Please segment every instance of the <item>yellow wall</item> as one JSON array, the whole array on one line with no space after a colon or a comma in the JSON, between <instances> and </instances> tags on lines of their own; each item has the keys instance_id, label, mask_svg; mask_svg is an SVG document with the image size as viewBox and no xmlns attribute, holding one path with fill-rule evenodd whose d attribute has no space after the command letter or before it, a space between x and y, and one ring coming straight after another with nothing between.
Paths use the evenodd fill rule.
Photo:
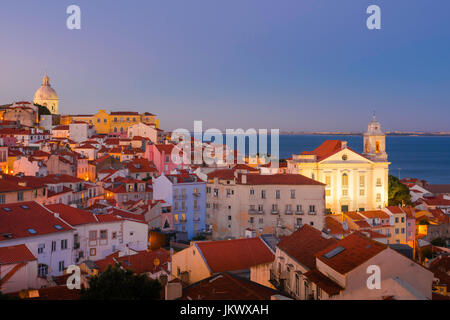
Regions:
<instances>
[{"instance_id":1,"label":"yellow wall","mask_svg":"<svg viewBox=\"0 0 450 320\"><path fill-rule=\"evenodd\" d=\"M197 248L192 244L190 247L176 253L172 257L172 276L177 278L181 278L178 274L178 267L181 272L187 271L189 274L189 278L188 283L191 284L197 282L201 280L209 277L212 275L209 270L205 262L201 256Z\"/></svg>"},{"instance_id":2,"label":"yellow wall","mask_svg":"<svg viewBox=\"0 0 450 320\"><path fill-rule=\"evenodd\" d=\"M113 115L109 114L104 110L99 110L97 113L91 116L89 115L73 115L75 116L68 115L62 116L61 123L66 125L71 123L75 121L82 121L94 125L95 131L99 134L118 133L122 132L126 133L129 126L142 122L148 124L154 124L158 129L159 125L159 120L153 115L147 115L143 114L135 115Z\"/></svg>"}]
</instances>

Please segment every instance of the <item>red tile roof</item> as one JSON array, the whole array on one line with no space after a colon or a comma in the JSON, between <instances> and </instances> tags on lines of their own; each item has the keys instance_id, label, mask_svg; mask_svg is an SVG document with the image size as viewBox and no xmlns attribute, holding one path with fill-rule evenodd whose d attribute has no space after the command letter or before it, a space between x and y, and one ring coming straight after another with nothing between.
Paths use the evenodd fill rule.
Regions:
<instances>
[{"instance_id":1,"label":"red tile roof","mask_svg":"<svg viewBox=\"0 0 450 320\"><path fill-rule=\"evenodd\" d=\"M212 273L222 272L226 271L243 270L250 269L250 267L262 264L274 262L274 254L260 238L249 238L247 239L240 239L217 241L212 241L196 242L195 245L201 253L205 261L209 267Z\"/></svg>"},{"instance_id":2,"label":"red tile roof","mask_svg":"<svg viewBox=\"0 0 450 320\"><path fill-rule=\"evenodd\" d=\"M97 223L97 219L95 217L91 212L84 210L79 209L68 205L62 204L51 204L46 206L50 211L58 213L62 219L72 226L83 225L81 224Z\"/></svg>"},{"instance_id":3,"label":"red tile roof","mask_svg":"<svg viewBox=\"0 0 450 320\"><path fill-rule=\"evenodd\" d=\"M4 247L0 247L0 265L9 264L19 263L27 261L33 261L37 259L31 252L24 243L19 245Z\"/></svg>"},{"instance_id":4,"label":"red tile roof","mask_svg":"<svg viewBox=\"0 0 450 320\"><path fill-rule=\"evenodd\" d=\"M282 238L277 247L301 264L311 270L316 268L315 260L316 262L315 254L321 250L338 242L333 238L328 239L322 236L322 232L308 225L304 225L289 236Z\"/></svg>"},{"instance_id":5,"label":"red tile roof","mask_svg":"<svg viewBox=\"0 0 450 320\"><path fill-rule=\"evenodd\" d=\"M370 218L389 219L390 217L388 214L381 210L375 210L371 211L365 211L358 213L361 215L365 217Z\"/></svg>"},{"instance_id":6,"label":"red tile roof","mask_svg":"<svg viewBox=\"0 0 450 320\"><path fill-rule=\"evenodd\" d=\"M319 185L323 186L324 184L315 180L306 177L300 174L276 174L272 175L250 174L246 174L246 183L242 183L242 178L243 174L239 174L238 183L242 184L253 185Z\"/></svg>"},{"instance_id":7,"label":"red tile roof","mask_svg":"<svg viewBox=\"0 0 450 320\"><path fill-rule=\"evenodd\" d=\"M317 157L317 161L320 161L330 156L338 151L342 150L342 142L339 140L326 140L318 147L312 151L304 151L300 154L307 155L316 155Z\"/></svg>"},{"instance_id":8,"label":"red tile roof","mask_svg":"<svg viewBox=\"0 0 450 320\"><path fill-rule=\"evenodd\" d=\"M352 270L378 254L387 248L387 246L368 238L357 232L354 232L338 242L315 254L318 259L341 274L346 274ZM323 256L338 247L342 247L345 250L329 258Z\"/></svg>"},{"instance_id":9,"label":"red tile roof","mask_svg":"<svg viewBox=\"0 0 450 320\"><path fill-rule=\"evenodd\" d=\"M278 295L282 293L267 287L243 278L227 273L221 273L208 278L207 278L184 288L181 300L270 300L272 295Z\"/></svg>"},{"instance_id":10,"label":"red tile roof","mask_svg":"<svg viewBox=\"0 0 450 320\"><path fill-rule=\"evenodd\" d=\"M73 230L70 226L65 223L60 219L55 217L53 213L41 205L34 201L25 202L0 205L0 241L23 238L27 237L66 231ZM34 228L35 234L29 231ZM57 224L60 228L55 227Z\"/></svg>"},{"instance_id":11,"label":"red tile roof","mask_svg":"<svg viewBox=\"0 0 450 320\"><path fill-rule=\"evenodd\" d=\"M320 288L324 291L330 296L336 295L340 293L343 289L342 287L318 271L316 270L311 270L305 273L304 272L304 276L308 278L308 280L309 280L314 283Z\"/></svg>"},{"instance_id":12,"label":"red tile roof","mask_svg":"<svg viewBox=\"0 0 450 320\"><path fill-rule=\"evenodd\" d=\"M114 265L116 264L115 260L121 264L121 266L134 272L138 274L147 273L155 273L163 270L168 271L168 262L170 262L170 253L162 248L157 250L148 252L146 251L142 251L135 254L118 257L118 252L108 256L104 259L95 261L95 265L97 266L99 271L102 272L110 265Z\"/></svg>"}]
</instances>

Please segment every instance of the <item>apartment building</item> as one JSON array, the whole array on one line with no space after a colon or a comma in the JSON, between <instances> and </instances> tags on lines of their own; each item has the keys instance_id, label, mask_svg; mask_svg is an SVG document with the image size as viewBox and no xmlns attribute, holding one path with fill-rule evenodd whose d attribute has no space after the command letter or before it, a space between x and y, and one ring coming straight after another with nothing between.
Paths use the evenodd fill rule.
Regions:
<instances>
[{"instance_id":1,"label":"apartment building","mask_svg":"<svg viewBox=\"0 0 450 320\"><path fill-rule=\"evenodd\" d=\"M317 181L298 174L284 174L266 175L238 169L219 169L208 174L207 193L207 222L211 227L213 239L241 238L245 236L246 228L254 231L256 235L266 234L287 235L293 232L302 225L307 224L321 230L325 224L325 185Z\"/></svg>"},{"instance_id":2,"label":"apartment building","mask_svg":"<svg viewBox=\"0 0 450 320\"><path fill-rule=\"evenodd\" d=\"M206 211L206 183L196 175L182 169L178 174L162 175L153 180L154 195L154 199L163 200L172 206L173 214L173 230L180 232L186 232L189 240L205 231Z\"/></svg>"}]
</instances>

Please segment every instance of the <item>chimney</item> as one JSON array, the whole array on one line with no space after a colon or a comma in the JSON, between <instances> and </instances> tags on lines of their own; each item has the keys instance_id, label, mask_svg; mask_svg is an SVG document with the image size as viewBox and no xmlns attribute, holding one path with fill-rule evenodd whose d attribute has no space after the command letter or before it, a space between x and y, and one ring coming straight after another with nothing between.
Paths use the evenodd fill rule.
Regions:
<instances>
[{"instance_id":1,"label":"chimney","mask_svg":"<svg viewBox=\"0 0 450 320\"><path fill-rule=\"evenodd\" d=\"M165 300L174 300L180 298L182 295L182 286L181 282L168 282L165 287Z\"/></svg>"}]
</instances>

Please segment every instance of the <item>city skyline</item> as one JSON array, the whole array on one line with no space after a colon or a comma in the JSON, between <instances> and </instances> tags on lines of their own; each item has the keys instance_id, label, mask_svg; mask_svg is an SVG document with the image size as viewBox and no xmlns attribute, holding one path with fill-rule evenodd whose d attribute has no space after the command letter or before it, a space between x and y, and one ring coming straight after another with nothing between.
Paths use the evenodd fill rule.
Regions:
<instances>
[{"instance_id":1,"label":"city skyline","mask_svg":"<svg viewBox=\"0 0 450 320\"><path fill-rule=\"evenodd\" d=\"M367 0L361 3L318 1L300 4L295 1L286 1L281 4L268 1L233 2L209 4L205 1L186 3L179 2L159 4L139 2L131 7L124 2L114 3L99 1L94 5L86 1L76 1L82 11L82 30L68 30L65 25L67 2L48 1L37 3L23 1L19 3L7 3L0 14L0 36L6 49L0 53L3 64L0 85L0 105L22 100L30 101L46 71L60 98L61 114L88 113L98 109L149 112L157 114L164 129L191 128L194 120L203 120L206 128L278 128L283 131L363 131L374 110L386 131L449 131L450 72L448 66L450 23L446 17L450 5L443 1L410 3L406 1L375 1L382 9L382 29L373 31L365 27Z\"/></svg>"}]
</instances>

